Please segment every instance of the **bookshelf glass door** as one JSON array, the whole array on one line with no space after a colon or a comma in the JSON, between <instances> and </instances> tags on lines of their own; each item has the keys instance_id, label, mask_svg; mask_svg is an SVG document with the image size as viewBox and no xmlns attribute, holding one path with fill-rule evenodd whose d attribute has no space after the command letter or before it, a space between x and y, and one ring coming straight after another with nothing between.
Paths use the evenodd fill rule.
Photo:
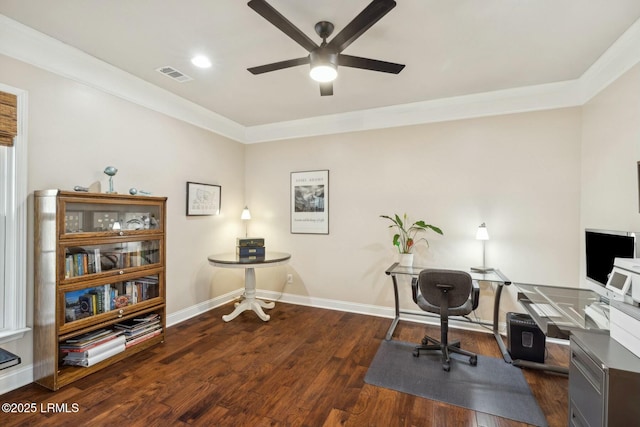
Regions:
<instances>
[{"instance_id":1,"label":"bookshelf glass door","mask_svg":"<svg viewBox=\"0 0 640 427\"><path fill-rule=\"evenodd\" d=\"M61 330L72 327L68 324L109 313L113 313L114 318L118 318L127 312L129 306L150 303L162 297L161 293L160 278L158 274L85 288L65 291L60 291L64 300L65 310Z\"/></svg>"},{"instance_id":2,"label":"bookshelf glass door","mask_svg":"<svg viewBox=\"0 0 640 427\"><path fill-rule=\"evenodd\" d=\"M91 244L75 243L64 247L64 264L60 270L62 276L61 281L71 283L74 279L88 275L105 274L123 274L125 269L132 269L140 267L153 267L162 263L161 256L162 252L160 239L156 240L128 241L127 242L115 241L109 243Z\"/></svg>"},{"instance_id":3,"label":"bookshelf glass door","mask_svg":"<svg viewBox=\"0 0 640 427\"><path fill-rule=\"evenodd\" d=\"M67 201L64 205L64 220L62 235L75 235L81 233L112 232L123 232L153 230L158 231L162 225L160 220L162 213L160 204L145 203L141 200L139 203L123 204L89 203L85 201L79 202Z\"/></svg>"}]
</instances>

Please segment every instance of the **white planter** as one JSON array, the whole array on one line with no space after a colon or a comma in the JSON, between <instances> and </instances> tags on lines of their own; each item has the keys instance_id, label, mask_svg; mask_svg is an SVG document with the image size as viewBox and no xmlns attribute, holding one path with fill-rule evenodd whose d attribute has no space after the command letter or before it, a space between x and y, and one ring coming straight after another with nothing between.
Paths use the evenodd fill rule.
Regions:
<instances>
[{"instance_id":1,"label":"white planter","mask_svg":"<svg viewBox=\"0 0 640 427\"><path fill-rule=\"evenodd\" d=\"M399 254L399 265L402 266L407 267L411 267L413 264L413 260L414 254L410 253L412 254Z\"/></svg>"}]
</instances>

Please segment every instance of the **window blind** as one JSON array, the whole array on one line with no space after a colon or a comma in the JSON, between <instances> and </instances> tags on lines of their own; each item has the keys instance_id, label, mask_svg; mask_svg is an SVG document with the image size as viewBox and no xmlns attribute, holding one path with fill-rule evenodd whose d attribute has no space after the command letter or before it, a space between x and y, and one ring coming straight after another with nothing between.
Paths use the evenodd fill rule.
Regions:
<instances>
[{"instance_id":1,"label":"window blind","mask_svg":"<svg viewBox=\"0 0 640 427\"><path fill-rule=\"evenodd\" d=\"M13 140L17 133L17 99L16 95L3 92L0 92L0 145L9 146L13 146Z\"/></svg>"}]
</instances>

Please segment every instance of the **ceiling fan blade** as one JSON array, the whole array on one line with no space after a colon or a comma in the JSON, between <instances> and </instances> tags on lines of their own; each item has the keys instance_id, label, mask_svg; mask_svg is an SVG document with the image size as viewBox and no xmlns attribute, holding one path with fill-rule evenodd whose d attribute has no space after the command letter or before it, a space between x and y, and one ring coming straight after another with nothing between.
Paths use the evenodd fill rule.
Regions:
<instances>
[{"instance_id":1,"label":"ceiling fan blade","mask_svg":"<svg viewBox=\"0 0 640 427\"><path fill-rule=\"evenodd\" d=\"M333 83L331 82L327 82L323 83L320 83L320 90L321 96L332 96L333 94Z\"/></svg>"},{"instance_id":2,"label":"ceiling fan blade","mask_svg":"<svg viewBox=\"0 0 640 427\"><path fill-rule=\"evenodd\" d=\"M248 6L299 44L309 52L317 48L318 46L314 41L296 27L282 15L265 1L263 0L252 0L248 2Z\"/></svg>"},{"instance_id":3,"label":"ceiling fan blade","mask_svg":"<svg viewBox=\"0 0 640 427\"><path fill-rule=\"evenodd\" d=\"M392 0L374 0L339 33L328 43L327 47L335 50L341 52L391 10L396 6L396 2Z\"/></svg>"},{"instance_id":4,"label":"ceiling fan blade","mask_svg":"<svg viewBox=\"0 0 640 427\"><path fill-rule=\"evenodd\" d=\"M309 56L301 58L295 59L282 61L265 65L253 67L246 69L255 75L278 70L292 67L300 65L309 64L310 62Z\"/></svg>"},{"instance_id":5,"label":"ceiling fan blade","mask_svg":"<svg viewBox=\"0 0 640 427\"><path fill-rule=\"evenodd\" d=\"M349 55L339 54L338 57L338 62L339 66L343 66L368 70L390 73L397 74L401 72L406 65L383 61L359 57Z\"/></svg>"}]
</instances>

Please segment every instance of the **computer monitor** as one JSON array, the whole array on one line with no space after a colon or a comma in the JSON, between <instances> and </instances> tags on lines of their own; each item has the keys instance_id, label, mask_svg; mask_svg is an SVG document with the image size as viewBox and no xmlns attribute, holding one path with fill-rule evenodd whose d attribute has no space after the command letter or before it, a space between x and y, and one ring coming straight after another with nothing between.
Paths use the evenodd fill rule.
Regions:
<instances>
[{"instance_id":1,"label":"computer monitor","mask_svg":"<svg viewBox=\"0 0 640 427\"><path fill-rule=\"evenodd\" d=\"M612 296L611 293L606 291L607 284L610 280L610 275L613 269L615 258L635 258L640 255L640 251L638 248L640 233L623 231L617 231L593 229L585 229L585 251L586 277L589 282L596 285L591 288L608 298Z\"/></svg>"}]
</instances>

